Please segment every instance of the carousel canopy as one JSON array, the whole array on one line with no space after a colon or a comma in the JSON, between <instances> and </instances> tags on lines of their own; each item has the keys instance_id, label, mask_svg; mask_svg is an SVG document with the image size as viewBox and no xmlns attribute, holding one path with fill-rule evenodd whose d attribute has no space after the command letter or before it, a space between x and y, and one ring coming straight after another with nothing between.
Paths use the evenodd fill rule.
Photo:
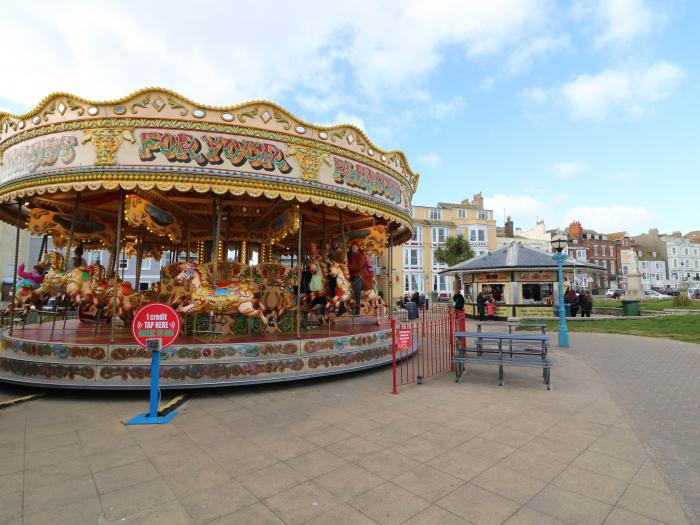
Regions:
<instances>
[{"instance_id":1,"label":"carousel canopy","mask_svg":"<svg viewBox=\"0 0 700 525\"><path fill-rule=\"evenodd\" d=\"M79 222L83 238L104 243L114 228L119 193L132 195L127 207L129 224L172 242L182 241L188 230L194 239L207 238L213 212L213 199L218 199L232 225L230 235L245 240L251 231L262 237L281 237L270 231L274 224L292 216L296 205L302 205L305 223L320 232L326 225L330 234L384 224L397 245L411 236L411 199L417 187L418 175L411 170L403 152L384 151L375 146L362 130L350 125L320 126L304 122L280 106L264 100L234 106L218 107L202 105L166 89L148 88L114 101L93 102L67 93L52 93L26 114L16 116L0 111L0 204L18 202L24 206L22 213L25 226L31 221L46 233L62 231L73 208L76 193L82 193ZM15 224L15 210L2 209L0 219ZM99 223L108 226L101 232L87 232ZM322 214L329 207L345 213L342 219L336 213Z\"/></svg>"},{"instance_id":2,"label":"carousel canopy","mask_svg":"<svg viewBox=\"0 0 700 525\"><path fill-rule=\"evenodd\" d=\"M551 254L519 243L512 243L489 254L482 255L460 263L440 272L442 274L477 273L487 271L502 271L557 270L558 267ZM590 263L567 258L563 265L565 269L574 269L586 273L598 273L606 270L604 267Z\"/></svg>"}]
</instances>

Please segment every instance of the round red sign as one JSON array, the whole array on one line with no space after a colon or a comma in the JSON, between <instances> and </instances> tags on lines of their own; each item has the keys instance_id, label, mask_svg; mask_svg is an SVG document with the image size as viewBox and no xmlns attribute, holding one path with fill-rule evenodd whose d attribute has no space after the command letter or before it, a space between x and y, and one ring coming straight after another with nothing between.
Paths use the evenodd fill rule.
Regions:
<instances>
[{"instance_id":1,"label":"round red sign","mask_svg":"<svg viewBox=\"0 0 700 525\"><path fill-rule=\"evenodd\" d=\"M132 333L134 338L139 345L146 347L146 340L151 339L161 339L162 348L165 348L173 343L178 336L180 328L180 320L178 315L170 306L160 303L150 303L139 309L135 314L132 323Z\"/></svg>"}]
</instances>

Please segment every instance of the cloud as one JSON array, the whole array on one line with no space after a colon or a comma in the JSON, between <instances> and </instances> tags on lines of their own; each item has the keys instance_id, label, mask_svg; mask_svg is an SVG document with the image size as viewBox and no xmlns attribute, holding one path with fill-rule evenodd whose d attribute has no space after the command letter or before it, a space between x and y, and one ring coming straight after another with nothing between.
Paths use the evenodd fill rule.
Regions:
<instances>
[{"instance_id":1,"label":"cloud","mask_svg":"<svg viewBox=\"0 0 700 525\"><path fill-rule=\"evenodd\" d=\"M418 157L418 161L426 165L431 167L435 167L439 165L442 161L441 157L434 153L429 153L427 154L421 155Z\"/></svg>"},{"instance_id":2,"label":"cloud","mask_svg":"<svg viewBox=\"0 0 700 525\"><path fill-rule=\"evenodd\" d=\"M552 198L553 202L558 203L562 203L569 199L571 195L567 193L556 193Z\"/></svg>"},{"instance_id":3,"label":"cloud","mask_svg":"<svg viewBox=\"0 0 700 525\"><path fill-rule=\"evenodd\" d=\"M459 96L454 96L453 98L447 101L436 101L429 104L427 111L430 116L437 119L445 118L454 112L461 109L465 106L463 99Z\"/></svg>"},{"instance_id":4,"label":"cloud","mask_svg":"<svg viewBox=\"0 0 700 525\"><path fill-rule=\"evenodd\" d=\"M573 120L603 120L611 114L617 112L633 118L639 118L645 114L649 106L671 96L685 77L685 72L680 66L666 61L661 61L651 65L635 69L608 69L596 74L579 74L568 82L548 88L536 86L523 89L520 93L520 97L528 106L541 106L548 103L564 106Z\"/></svg>"},{"instance_id":5,"label":"cloud","mask_svg":"<svg viewBox=\"0 0 700 525\"><path fill-rule=\"evenodd\" d=\"M218 105L263 98L277 100L299 96L299 103L313 111L332 112L344 106L347 93L357 93L358 98L371 102L388 98L413 97L448 54L458 48L470 60L497 63L538 37L552 25L553 0L495 0L488 2L449 0L434 3L426 10L423 0L359 1L334 3L332 9L319 9L317 1L301 0L297 2L272 1L265 5L271 19L260 18L260 11L252 0L240 1L234 10L212 0L199 2L197 20L188 15L188 3L173 2L154 17L145 17L134 2L98 3L76 0L69 10L56 9L53 3L47 0L28 3L15 2L3 7L0 30L9 46L4 58L4 71L14 72L13 81L4 84L2 97L30 108L51 91L69 91L92 99L112 99L141 87L156 85L172 88L195 100ZM284 31L276 31L269 20L284 21ZM81 12L81 23L76 26L73 13ZM36 65L36 57L41 57L41 66Z\"/></svg>"},{"instance_id":6,"label":"cloud","mask_svg":"<svg viewBox=\"0 0 700 525\"><path fill-rule=\"evenodd\" d=\"M366 132L366 127L364 121L360 116L354 114L350 114L340 109L331 120L321 125L326 126L332 126L346 124L352 125L361 129Z\"/></svg>"},{"instance_id":7,"label":"cloud","mask_svg":"<svg viewBox=\"0 0 700 525\"><path fill-rule=\"evenodd\" d=\"M581 22L589 22L593 29L597 34L595 41L597 47L601 48L608 45L627 46L639 38L646 36L665 23L666 13L657 3L647 0L599 0L593 1L585 0L574 3L572 11L575 20Z\"/></svg>"},{"instance_id":8,"label":"cloud","mask_svg":"<svg viewBox=\"0 0 700 525\"><path fill-rule=\"evenodd\" d=\"M541 59L558 51L569 48L571 45L569 36L565 34L554 36L546 36L538 37L523 45L514 50L507 59L505 64L505 68L508 74L513 75L521 74L530 70L536 60Z\"/></svg>"},{"instance_id":9,"label":"cloud","mask_svg":"<svg viewBox=\"0 0 700 525\"><path fill-rule=\"evenodd\" d=\"M567 224L575 220L580 221L584 227L596 230L603 233L614 231L639 231L646 230L649 226L655 222L655 217L650 211L641 206L613 205L607 206L584 206L572 208L565 215Z\"/></svg>"},{"instance_id":10,"label":"cloud","mask_svg":"<svg viewBox=\"0 0 700 525\"><path fill-rule=\"evenodd\" d=\"M587 164L576 161L568 161L566 162L557 162L551 165L547 169L548 172L552 173L554 177L565 179L569 179L589 170L591 168Z\"/></svg>"},{"instance_id":11,"label":"cloud","mask_svg":"<svg viewBox=\"0 0 700 525\"><path fill-rule=\"evenodd\" d=\"M560 91L572 117L583 120L601 120L614 110L621 110L633 116L641 116L649 104L655 103L669 96L677 87L684 76L684 72L679 66L666 62L659 62L646 68L634 71L615 70L609 69L595 75L582 74L562 86Z\"/></svg>"},{"instance_id":12,"label":"cloud","mask_svg":"<svg viewBox=\"0 0 700 525\"><path fill-rule=\"evenodd\" d=\"M537 220L547 215L551 215L549 205L543 201L537 198L525 195L496 194L491 196L484 196L484 202L485 208L494 211L494 216L500 219L504 215L511 215L515 221L522 225L533 224Z\"/></svg>"}]
</instances>

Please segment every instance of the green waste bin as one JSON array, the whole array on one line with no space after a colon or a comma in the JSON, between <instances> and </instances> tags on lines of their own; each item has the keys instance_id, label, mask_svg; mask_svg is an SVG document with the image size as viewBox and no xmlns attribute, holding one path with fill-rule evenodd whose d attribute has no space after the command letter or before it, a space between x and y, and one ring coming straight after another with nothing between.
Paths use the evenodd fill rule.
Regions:
<instances>
[{"instance_id":1,"label":"green waste bin","mask_svg":"<svg viewBox=\"0 0 700 525\"><path fill-rule=\"evenodd\" d=\"M628 300L622 300L623 316L640 316L640 299L630 299Z\"/></svg>"}]
</instances>

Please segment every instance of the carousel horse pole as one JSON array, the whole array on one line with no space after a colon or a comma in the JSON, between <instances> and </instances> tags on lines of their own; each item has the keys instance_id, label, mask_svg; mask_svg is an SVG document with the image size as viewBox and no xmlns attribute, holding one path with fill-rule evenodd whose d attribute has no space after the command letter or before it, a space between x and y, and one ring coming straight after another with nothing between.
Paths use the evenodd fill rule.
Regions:
<instances>
[{"instance_id":1,"label":"carousel horse pole","mask_svg":"<svg viewBox=\"0 0 700 525\"><path fill-rule=\"evenodd\" d=\"M214 288L216 288L216 284L218 281L218 271L219 249L221 235L222 207L221 198L216 195L214 204L215 208L215 215L213 235L212 246L210 257L210 260L213 264Z\"/></svg>"},{"instance_id":2,"label":"carousel horse pole","mask_svg":"<svg viewBox=\"0 0 700 525\"><path fill-rule=\"evenodd\" d=\"M48 236L46 233L42 238L42 240L37 261L38 265L41 261L45 251L46 251L48 242Z\"/></svg>"},{"instance_id":3,"label":"carousel horse pole","mask_svg":"<svg viewBox=\"0 0 700 525\"><path fill-rule=\"evenodd\" d=\"M144 252L144 235L142 234L138 236L137 243L138 241L137 248L136 260L135 275L135 291L138 292L140 288L140 284L142 268L142 264Z\"/></svg>"},{"instance_id":4,"label":"carousel horse pole","mask_svg":"<svg viewBox=\"0 0 700 525\"><path fill-rule=\"evenodd\" d=\"M116 229L115 238L115 245L114 249L115 255L117 262L121 253L120 247L122 230L122 223L124 212L124 200L125 202L124 190L120 188L119 193L119 204ZM117 312L118 292L118 276L117 272L113 272L114 280L114 285L113 297L110 340L110 344L115 343L115 329Z\"/></svg>"},{"instance_id":5,"label":"carousel horse pole","mask_svg":"<svg viewBox=\"0 0 700 525\"><path fill-rule=\"evenodd\" d=\"M76 194L72 216L69 231L64 264L64 271L68 271L70 263L70 256L74 234L75 228L75 224L77 220L79 208L80 204L81 192L77 192Z\"/></svg>"},{"instance_id":6,"label":"carousel horse pole","mask_svg":"<svg viewBox=\"0 0 700 525\"><path fill-rule=\"evenodd\" d=\"M393 319L393 309L392 311L393 303L393 247L392 238L393 234L390 233L388 237L389 241L388 242L388 285L387 289L388 299L387 303L389 310L389 317Z\"/></svg>"},{"instance_id":7,"label":"carousel horse pole","mask_svg":"<svg viewBox=\"0 0 700 525\"><path fill-rule=\"evenodd\" d=\"M299 220L297 246L298 254L297 261L299 268L297 284L297 294L296 323L297 339L300 339L301 333L301 294L302 274L303 272L301 267L303 258L302 257L303 227L304 222L303 219L303 213L297 204L297 213L299 213Z\"/></svg>"},{"instance_id":8,"label":"carousel horse pole","mask_svg":"<svg viewBox=\"0 0 700 525\"><path fill-rule=\"evenodd\" d=\"M17 290L16 292L17 280L18 256L20 240L21 215L22 205L21 201L18 198L17 204L16 237L15 242L14 265L12 290L13 296L10 305L10 322L9 335L13 335L14 319L14 313Z\"/></svg>"},{"instance_id":9,"label":"carousel horse pole","mask_svg":"<svg viewBox=\"0 0 700 525\"><path fill-rule=\"evenodd\" d=\"M190 251L191 231L191 225L188 221L187 237L186 246L186 251L185 262L189 262L190 260Z\"/></svg>"}]
</instances>

